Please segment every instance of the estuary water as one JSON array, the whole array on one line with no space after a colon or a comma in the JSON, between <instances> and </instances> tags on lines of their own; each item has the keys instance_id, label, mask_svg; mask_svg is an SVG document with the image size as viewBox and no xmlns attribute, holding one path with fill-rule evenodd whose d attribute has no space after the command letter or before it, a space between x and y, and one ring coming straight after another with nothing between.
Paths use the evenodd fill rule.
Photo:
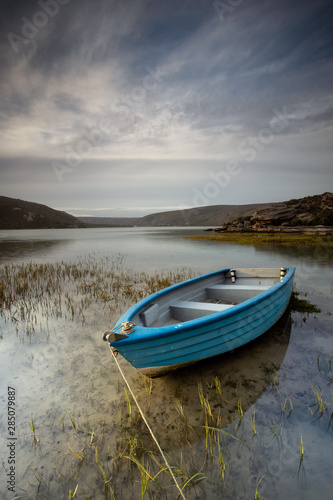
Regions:
<instances>
[{"instance_id":1,"label":"estuary water","mask_svg":"<svg viewBox=\"0 0 333 500\"><path fill-rule=\"evenodd\" d=\"M121 358L119 363L139 399L160 442L176 469L187 499L254 498L256 493L267 500L291 497L296 499L331 498L331 483L333 432L333 336L332 332L333 254L329 247L290 247L241 245L189 239L185 236L209 234L202 228L164 228L118 228L0 231L0 299L9 279L14 281L10 305L3 301L0 319L0 456L2 464L0 475L0 497L5 499L22 498L55 499L72 498L175 498L178 493L165 471L152 481L155 462L148 464L150 450L156 451L134 408L134 401L129 405L122 378L101 335L116 322L121 313L133 304L133 287L144 291L153 278L169 276L185 278L227 267L272 267L295 266L298 297L316 306L318 312L310 313L290 309L277 325L255 342L237 351L148 382ZM209 435L208 427L223 430ZM114 281L118 287L108 288L108 280ZM144 475L142 466L151 470ZM145 478L148 489L142 489Z\"/></svg>"}]
</instances>

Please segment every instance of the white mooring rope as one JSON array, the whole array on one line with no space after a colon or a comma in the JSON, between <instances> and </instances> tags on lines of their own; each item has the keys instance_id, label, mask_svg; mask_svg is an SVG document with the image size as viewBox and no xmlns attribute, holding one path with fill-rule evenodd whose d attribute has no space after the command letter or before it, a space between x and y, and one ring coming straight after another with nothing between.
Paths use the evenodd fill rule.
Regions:
<instances>
[{"instance_id":1,"label":"white mooring rope","mask_svg":"<svg viewBox=\"0 0 333 500\"><path fill-rule=\"evenodd\" d=\"M180 487L164 454L146 419L130 386L116 358L116 356L112 348L109 343L109 347L113 357L123 378L128 388L137 407L140 413L142 418L148 429L158 448L175 483L180 493L181 497L185 500L187 500L186 499Z\"/></svg>"}]
</instances>

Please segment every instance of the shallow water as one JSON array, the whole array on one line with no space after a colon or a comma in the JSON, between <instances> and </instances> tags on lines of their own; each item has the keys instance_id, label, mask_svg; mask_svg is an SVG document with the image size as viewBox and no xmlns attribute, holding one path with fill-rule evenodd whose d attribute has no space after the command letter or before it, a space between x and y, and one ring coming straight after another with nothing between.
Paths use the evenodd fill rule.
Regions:
<instances>
[{"instance_id":1,"label":"shallow water","mask_svg":"<svg viewBox=\"0 0 333 500\"><path fill-rule=\"evenodd\" d=\"M130 418L121 376L101 336L133 302L133 297L119 296L111 300L100 292L106 290L102 274L114 265L114 273L121 273L121 286L128 284L143 287L149 276L186 267L199 274L225 267L267 267L296 266L296 288L306 299L320 307L321 313L310 314L288 311L277 325L255 342L236 351L153 380L150 397L145 379L120 358L119 362L141 404L156 435L174 466L182 470L177 476L180 484L197 474L183 492L188 499L254 498L256 488L263 499L331 497L331 481L333 432L332 365L333 349L332 328L333 262L332 253L324 248L253 247L183 239L185 234L200 234L204 229L176 228L126 228L118 229L0 231L0 261L3 269L8 264L65 262L99 269L94 275L65 277L62 281L61 291L42 299L21 301L0 317L0 400L1 498L10 499L16 497L46 499L69 498L69 490L76 491L75 498L112 498L111 487L116 498L142 498L141 475L138 468L127 456L148 462L151 473L159 470L155 462L145 458L144 449L156 449L136 412L132 400ZM152 498L175 498L178 492L167 473L163 472L148 486ZM8 436L8 387L15 389L15 436ZM15 494L7 490L10 449L12 443L15 461ZM98 292L84 307L85 294L76 285L84 280ZM221 470L217 437L225 465L224 480ZM206 435L207 427L220 427L224 432ZM200 386L211 413L200 403ZM301 435L304 449L303 460L299 459ZM28 423L34 422L37 442ZM315 392L324 399L320 408ZM102 468L109 481L106 489ZM221 383L221 395L217 389L216 379Z\"/></svg>"}]
</instances>

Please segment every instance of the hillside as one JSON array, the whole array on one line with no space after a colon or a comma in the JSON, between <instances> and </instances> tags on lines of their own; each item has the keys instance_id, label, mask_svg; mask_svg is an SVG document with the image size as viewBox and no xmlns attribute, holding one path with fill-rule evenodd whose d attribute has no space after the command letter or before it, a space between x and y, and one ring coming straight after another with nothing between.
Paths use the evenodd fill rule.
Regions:
<instances>
[{"instance_id":1,"label":"hillside","mask_svg":"<svg viewBox=\"0 0 333 500\"><path fill-rule=\"evenodd\" d=\"M12 198L0 196L0 229L35 229L58 228L69 228L86 227L84 223L83 223L73 216L65 212L56 210L44 205Z\"/></svg>"},{"instance_id":2,"label":"hillside","mask_svg":"<svg viewBox=\"0 0 333 500\"><path fill-rule=\"evenodd\" d=\"M221 205L201 207L152 214L141 218L137 224L139 226L211 226L222 225L226 221L239 217L244 217L255 214L255 211L263 209L271 204L250 204L246 205Z\"/></svg>"}]
</instances>

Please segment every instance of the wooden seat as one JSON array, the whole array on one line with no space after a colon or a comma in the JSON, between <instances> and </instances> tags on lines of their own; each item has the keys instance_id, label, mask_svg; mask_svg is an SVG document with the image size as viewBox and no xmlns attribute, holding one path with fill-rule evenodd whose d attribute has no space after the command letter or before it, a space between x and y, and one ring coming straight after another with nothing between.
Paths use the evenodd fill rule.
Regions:
<instances>
[{"instance_id":1,"label":"wooden seat","mask_svg":"<svg viewBox=\"0 0 333 500\"><path fill-rule=\"evenodd\" d=\"M232 305L201 302L187 301L180 301L175 303L170 306L172 314L174 318L180 321L187 321L218 312L220 312L233 306Z\"/></svg>"},{"instance_id":2,"label":"wooden seat","mask_svg":"<svg viewBox=\"0 0 333 500\"><path fill-rule=\"evenodd\" d=\"M238 303L253 297L264 291L268 290L271 286L264 285L260 285L228 284L229 285L221 284L217 284L206 287L206 291L209 297L219 300Z\"/></svg>"},{"instance_id":3,"label":"wooden seat","mask_svg":"<svg viewBox=\"0 0 333 500\"><path fill-rule=\"evenodd\" d=\"M247 290L254 291L258 290L259 291L263 291L268 289L272 286L262 285L248 285L230 284L224 285L226 284L222 284L220 285L212 285L206 288L207 291L212 290Z\"/></svg>"}]
</instances>

